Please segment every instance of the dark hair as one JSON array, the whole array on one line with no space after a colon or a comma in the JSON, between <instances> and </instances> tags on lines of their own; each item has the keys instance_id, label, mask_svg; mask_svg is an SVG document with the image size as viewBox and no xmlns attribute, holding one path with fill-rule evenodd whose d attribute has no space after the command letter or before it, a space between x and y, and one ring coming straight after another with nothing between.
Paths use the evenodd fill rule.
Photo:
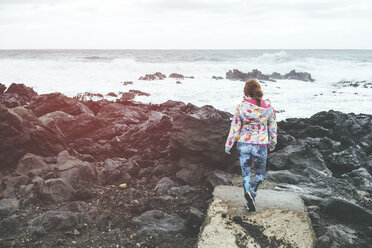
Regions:
<instances>
[{"instance_id":1,"label":"dark hair","mask_svg":"<svg viewBox=\"0 0 372 248\"><path fill-rule=\"evenodd\" d=\"M244 87L244 92L245 96L254 98L256 100L256 104L259 106L261 106L261 100L263 96L263 92L261 88L259 83L254 79L249 79L246 83Z\"/></svg>"}]
</instances>

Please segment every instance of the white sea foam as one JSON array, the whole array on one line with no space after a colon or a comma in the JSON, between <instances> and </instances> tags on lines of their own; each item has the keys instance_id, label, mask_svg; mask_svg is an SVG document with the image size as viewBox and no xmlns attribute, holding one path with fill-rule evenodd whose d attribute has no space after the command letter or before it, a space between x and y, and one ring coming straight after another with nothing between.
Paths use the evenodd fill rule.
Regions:
<instances>
[{"instance_id":1,"label":"white sea foam","mask_svg":"<svg viewBox=\"0 0 372 248\"><path fill-rule=\"evenodd\" d=\"M211 105L222 110L233 112L237 104L241 101L244 82L225 80L211 80L212 75L225 77L227 71L235 68L245 72L257 69L268 74L274 72L287 73L292 69L309 72L316 81L312 83L293 80L280 80L262 85L266 97L271 99L275 108L284 112L278 114L278 119L284 119L290 117L308 117L317 112L332 109L344 112L365 113L372 114L372 89L358 88L336 88L331 84L343 80L366 80L372 83L372 51L291 51L263 51L240 51L236 50L226 51L144 51L104 51L75 50L61 51L39 51L0 51L0 82L9 85L13 82L22 83L33 87L38 93L61 92L69 96L73 96L80 92L103 93L125 91L132 89L136 89L151 93L150 97L138 96L135 100L145 102L160 103L170 99L193 103L198 106ZM174 72L196 78L182 80L182 84L175 84L177 80L168 78L160 81L145 81L137 80L140 76L158 71L168 75ZM134 81L132 85L122 86L121 81Z\"/></svg>"}]
</instances>

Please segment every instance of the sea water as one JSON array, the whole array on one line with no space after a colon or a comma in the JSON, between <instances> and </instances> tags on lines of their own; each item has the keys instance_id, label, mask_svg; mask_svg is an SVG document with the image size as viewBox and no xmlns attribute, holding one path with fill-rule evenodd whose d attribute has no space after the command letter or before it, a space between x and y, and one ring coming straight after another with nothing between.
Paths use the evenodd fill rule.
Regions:
<instances>
[{"instance_id":1,"label":"sea water","mask_svg":"<svg viewBox=\"0 0 372 248\"><path fill-rule=\"evenodd\" d=\"M140 90L151 94L151 96L137 96L134 100L146 103L160 103L170 100L176 100L194 104L198 106L211 105L219 109L233 113L236 106L242 101L244 82L224 79L220 80L211 79L213 75L225 78L226 72L233 69L237 69L243 72L249 72L256 68L266 75L275 72L285 74L292 70L310 73L315 80L314 82L306 82L294 80L278 80L274 82L261 82L265 98L269 98L277 111L279 120L291 117L309 117L315 113L332 109L344 112L363 113L372 114L372 88L356 87L338 87L333 84L342 80L359 81L366 81L372 84L372 50L0 50L0 82L8 86L13 82L25 84L34 88L39 94L54 92L60 92L69 96L74 96L79 93L86 92L106 94L110 92L118 93L134 89ZM156 72L164 73L168 77L170 73L179 73L185 76L194 76L194 80L187 78L176 84L177 79L166 78L165 80L147 81L137 80L141 76ZM133 81L133 84L123 86L122 81Z\"/></svg>"}]
</instances>

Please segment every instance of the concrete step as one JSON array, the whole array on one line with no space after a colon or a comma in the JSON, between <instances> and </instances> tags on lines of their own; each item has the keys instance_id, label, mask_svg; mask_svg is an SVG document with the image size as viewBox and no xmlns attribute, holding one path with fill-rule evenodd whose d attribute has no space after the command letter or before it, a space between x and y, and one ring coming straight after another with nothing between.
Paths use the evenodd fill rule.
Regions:
<instances>
[{"instance_id":1,"label":"concrete step","mask_svg":"<svg viewBox=\"0 0 372 248\"><path fill-rule=\"evenodd\" d=\"M256 205L257 211L253 212L246 209L245 204L244 191L242 187L221 185L216 187L213 192L214 198L207 211L207 216L199 234L197 245L198 248L217 247L229 248L238 247L302 247L300 248L314 247L315 239L315 235L309 218L302 200L298 194L293 192L286 192L267 189L258 190L256 201Z\"/></svg>"}]
</instances>

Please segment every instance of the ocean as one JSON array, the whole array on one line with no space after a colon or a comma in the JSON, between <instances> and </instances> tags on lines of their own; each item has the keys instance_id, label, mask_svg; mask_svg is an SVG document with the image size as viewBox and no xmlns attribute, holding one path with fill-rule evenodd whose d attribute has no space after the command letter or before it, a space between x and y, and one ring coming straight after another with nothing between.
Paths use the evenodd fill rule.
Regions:
<instances>
[{"instance_id":1,"label":"ocean","mask_svg":"<svg viewBox=\"0 0 372 248\"><path fill-rule=\"evenodd\" d=\"M227 71L234 69L247 72L257 69L266 74L277 72L284 74L292 70L310 73L315 80L314 82L306 82L294 80L278 80L274 82L265 82L261 84L264 94L264 98L269 98L277 111L278 120L294 117L309 117L315 113L332 109L348 113L361 113L372 114L372 87L362 87L365 83L372 85L372 50L0 50L0 82L8 86L13 82L20 83L33 87L39 94L54 92L60 92L68 96L73 96L85 92L106 94L110 92L118 93L134 89L140 90L151 94L151 96L137 96L134 100L146 103L160 103L170 100L176 100L194 104L198 106L211 105L219 109L233 113L236 106L242 100L244 82L224 79L220 80L212 79L212 76L220 76L224 78ZM176 79L167 78L159 81L143 81L137 79L142 75L158 72L166 74L177 73L196 78L181 80L181 84L176 84ZM334 84L341 81L367 81L358 87L341 87ZM134 81L131 85L123 85L122 81Z\"/></svg>"}]
</instances>

